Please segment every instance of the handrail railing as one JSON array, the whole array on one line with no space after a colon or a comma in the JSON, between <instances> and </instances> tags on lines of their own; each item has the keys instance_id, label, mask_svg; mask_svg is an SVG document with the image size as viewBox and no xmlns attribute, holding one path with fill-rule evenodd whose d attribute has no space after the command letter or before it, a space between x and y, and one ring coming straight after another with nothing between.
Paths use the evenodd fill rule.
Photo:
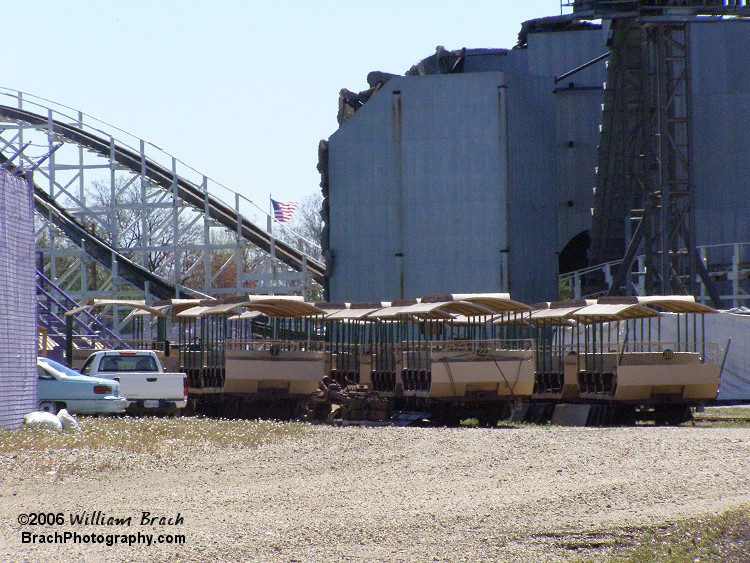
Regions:
<instances>
[{"instance_id":1,"label":"handrail railing","mask_svg":"<svg viewBox=\"0 0 750 563\"><path fill-rule=\"evenodd\" d=\"M747 280L750 280L750 242L737 242L703 245L697 247L698 254L711 277L724 279L729 287L723 288L731 290L722 292L720 297L724 303L730 303L735 307L750 304L750 294ZM572 298L579 299L598 296L609 291L613 282L614 274L622 261L618 260L594 265L558 276L559 298ZM634 267L626 281L627 293L645 294L644 282L646 273L645 255L638 255L634 262ZM698 275L696 280L699 290L696 298L701 302L709 302L711 298Z\"/></svg>"},{"instance_id":2,"label":"handrail railing","mask_svg":"<svg viewBox=\"0 0 750 563\"><path fill-rule=\"evenodd\" d=\"M294 351L321 352L325 351L330 344L319 340L296 340L242 339L227 339L225 343L227 351L236 351L240 350L253 351L267 351L273 353L284 351Z\"/></svg>"}]
</instances>

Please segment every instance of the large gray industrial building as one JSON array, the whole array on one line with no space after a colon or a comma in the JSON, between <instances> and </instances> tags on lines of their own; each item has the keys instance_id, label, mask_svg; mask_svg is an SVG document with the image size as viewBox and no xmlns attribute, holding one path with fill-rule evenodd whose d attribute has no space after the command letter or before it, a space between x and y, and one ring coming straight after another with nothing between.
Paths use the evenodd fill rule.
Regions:
<instances>
[{"instance_id":1,"label":"large gray industrial building","mask_svg":"<svg viewBox=\"0 0 750 563\"><path fill-rule=\"evenodd\" d=\"M695 190L696 233L698 245L715 245L750 241L750 66L747 59L750 52L750 20L719 21L691 25L691 78L693 134L693 179ZM722 260L729 260L731 256L727 255Z\"/></svg>"},{"instance_id":2,"label":"large gray industrial building","mask_svg":"<svg viewBox=\"0 0 750 563\"><path fill-rule=\"evenodd\" d=\"M608 235L601 260L623 255L629 243L627 223L640 202L603 200L595 171L603 160L599 150L607 72L602 56L611 48L611 20L603 19L600 26L563 15L525 23L514 49L464 49L450 52L441 48L402 76L373 73L367 78L372 89L357 94L343 90L340 97L339 128L321 147L320 165L324 197L324 248L328 263L329 299L337 301L372 301L441 293L509 291L515 299L531 302L557 298L558 273L589 265L589 232ZM750 72L743 57L750 49L748 21L694 20L685 27L690 36L688 90L691 110L690 142L692 204L691 235L696 246L750 241L746 198L750 141ZM597 207L598 230L592 228L593 208ZM612 149L608 162L622 162ZM593 63L575 73L567 73L589 62ZM618 225L608 231L603 223Z\"/></svg>"}]
</instances>

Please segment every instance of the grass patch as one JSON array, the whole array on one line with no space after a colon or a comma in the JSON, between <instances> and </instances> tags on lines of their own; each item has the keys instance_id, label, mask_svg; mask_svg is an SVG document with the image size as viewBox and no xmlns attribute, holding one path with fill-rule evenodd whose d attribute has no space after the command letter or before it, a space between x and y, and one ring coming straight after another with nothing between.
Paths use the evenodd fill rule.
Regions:
<instances>
[{"instance_id":1,"label":"grass patch","mask_svg":"<svg viewBox=\"0 0 750 563\"><path fill-rule=\"evenodd\" d=\"M166 459L185 452L254 447L264 444L301 435L307 430L305 424L268 421L228 420L191 417L163 418L145 417L141 418L123 417L91 418L79 417L80 431L56 432L25 427L15 430L0 430L0 468L6 461L33 470L45 470L68 474L89 473L94 466L98 469L111 469L128 465L128 459L147 457L152 460Z\"/></svg>"},{"instance_id":2,"label":"grass patch","mask_svg":"<svg viewBox=\"0 0 750 563\"><path fill-rule=\"evenodd\" d=\"M695 412L693 416L710 419L735 418L750 418L750 406L737 405L739 406L713 407L706 407L703 412Z\"/></svg>"},{"instance_id":3,"label":"grass patch","mask_svg":"<svg viewBox=\"0 0 750 563\"><path fill-rule=\"evenodd\" d=\"M582 549L595 551L599 548L614 548L614 554L605 559L613 563L678 563L698 561L702 562L733 563L747 562L750 551L750 507L728 511L716 516L688 520L656 528L627 530L621 531L603 540L597 536L594 540L581 542L580 538L557 543L562 547L575 550ZM601 557L585 557L577 560L584 562L603 561Z\"/></svg>"},{"instance_id":4,"label":"grass patch","mask_svg":"<svg viewBox=\"0 0 750 563\"><path fill-rule=\"evenodd\" d=\"M704 411L694 413L694 421L696 426L709 426L717 428L730 427L738 427L745 428L750 427L750 406L738 405L740 406L714 407L706 407Z\"/></svg>"},{"instance_id":5,"label":"grass patch","mask_svg":"<svg viewBox=\"0 0 750 563\"><path fill-rule=\"evenodd\" d=\"M750 428L750 421L746 421L727 419L696 419L693 425L697 427L708 428ZM682 425L687 427L691 423L687 423Z\"/></svg>"},{"instance_id":6,"label":"grass patch","mask_svg":"<svg viewBox=\"0 0 750 563\"><path fill-rule=\"evenodd\" d=\"M477 418L466 418L468 419L461 420L459 424L462 427L475 428L479 426L479 419Z\"/></svg>"},{"instance_id":7,"label":"grass patch","mask_svg":"<svg viewBox=\"0 0 750 563\"><path fill-rule=\"evenodd\" d=\"M17 430L0 431L0 453L7 453L28 451L65 450L85 449L89 450L108 449L131 453L147 453L162 450L166 444L183 443L191 445L214 445L222 448L254 446L291 435L297 435L303 431L304 425L297 423L283 423L272 421L255 421L208 419L191 417L177 418L143 418L118 417L114 418L83 418L79 420L80 430L72 432L51 432L46 430L23 427Z\"/></svg>"}]
</instances>

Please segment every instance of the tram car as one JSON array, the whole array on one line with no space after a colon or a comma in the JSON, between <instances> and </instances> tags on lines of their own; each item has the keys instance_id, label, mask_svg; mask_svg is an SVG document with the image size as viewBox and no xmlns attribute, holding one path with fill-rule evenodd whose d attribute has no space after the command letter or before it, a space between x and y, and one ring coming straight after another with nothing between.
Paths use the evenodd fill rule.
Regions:
<instances>
[{"instance_id":1,"label":"tram car","mask_svg":"<svg viewBox=\"0 0 750 563\"><path fill-rule=\"evenodd\" d=\"M690 409L716 398L720 373L716 352L708 354L703 317L717 312L687 296L625 297L543 303L531 306L512 300L507 293L430 295L417 299L367 303L308 303L297 297L253 296L221 301L175 301L170 312L164 306L138 306L138 322L144 326L143 314L158 314L159 335L171 334L178 344L163 346L175 366L188 375L190 406L199 414L213 416L329 419L333 416L384 421L395 411L421 412L432 421L451 425L470 417L490 426L510 416L530 422L560 422L559 412L576 410L579 424L631 424L643 418L666 424L678 424L689 417ZM172 327L163 327L167 318L173 319Z\"/></svg>"},{"instance_id":2,"label":"tram car","mask_svg":"<svg viewBox=\"0 0 750 563\"><path fill-rule=\"evenodd\" d=\"M181 366L189 378L189 398L196 413L216 416L261 416L288 418L302 414L302 405L317 388L324 372L325 350L323 323L327 310L294 297L252 296L246 299L227 303L203 302L176 315L179 325L179 353Z\"/></svg>"},{"instance_id":3,"label":"tram car","mask_svg":"<svg viewBox=\"0 0 750 563\"><path fill-rule=\"evenodd\" d=\"M523 318L531 310L527 305L511 300L509 294L449 294L393 302L388 306L373 308L373 304L355 304L329 317L333 348L337 357L353 358L359 374L356 383L366 385L379 396L388 399L396 410L429 411L432 419L451 423L470 416L492 423L507 415L512 402L529 396L533 387L533 355L531 339L508 338L492 321L501 317ZM352 379L338 384L356 382ZM343 340L336 335L346 335Z\"/></svg>"},{"instance_id":4,"label":"tram car","mask_svg":"<svg viewBox=\"0 0 750 563\"><path fill-rule=\"evenodd\" d=\"M717 347L705 341L704 316L718 311L698 303L690 296L651 296L647 297L603 297L595 301L571 301L542 304L531 313L531 323L536 327L535 350L536 371L535 387L526 417L527 421L542 422L551 420L559 405L585 405L585 409L578 409L588 424L631 424L638 420L651 420L661 424L678 424L690 418L690 408L716 399L720 373L716 350L710 355L714 360L708 361L707 347Z\"/></svg>"},{"instance_id":5,"label":"tram car","mask_svg":"<svg viewBox=\"0 0 750 563\"><path fill-rule=\"evenodd\" d=\"M529 317L529 325L534 341L534 360L535 372L534 387L530 399L524 406L523 420L527 422L546 423L552 419L556 406L568 402L578 402L580 398L578 387L577 360L577 347L575 343L575 335L571 329L577 325L570 315L584 306L595 304L595 300L568 301L548 302L532 305L532 311Z\"/></svg>"},{"instance_id":6,"label":"tram car","mask_svg":"<svg viewBox=\"0 0 750 563\"><path fill-rule=\"evenodd\" d=\"M198 413L227 416L258 415L292 416L300 413L324 381L332 382L339 391L352 386L372 400L372 392L389 403L389 410L429 409L434 418L451 422L470 415L496 421L508 412L508 403L529 396L533 388L534 366L531 340L500 338L500 333L509 330L492 322L501 317L527 318L530 307L510 299L509 294L459 294L427 297L417 300L388 303L312 304L291 297L257 297L230 303L204 303L178 313L181 365L189 377L191 400Z\"/></svg>"},{"instance_id":7,"label":"tram car","mask_svg":"<svg viewBox=\"0 0 750 563\"><path fill-rule=\"evenodd\" d=\"M628 422L645 415L660 424L678 424L690 418L690 406L703 404L716 398L720 379L720 367L717 362L707 360L708 346L715 346L705 341L704 315L718 313L715 309L696 302L692 296L642 296L638 297L602 297L594 304L578 309L569 315L575 320L576 365L579 398L593 404L593 416L604 422ZM711 357L719 358L715 350Z\"/></svg>"}]
</instances>

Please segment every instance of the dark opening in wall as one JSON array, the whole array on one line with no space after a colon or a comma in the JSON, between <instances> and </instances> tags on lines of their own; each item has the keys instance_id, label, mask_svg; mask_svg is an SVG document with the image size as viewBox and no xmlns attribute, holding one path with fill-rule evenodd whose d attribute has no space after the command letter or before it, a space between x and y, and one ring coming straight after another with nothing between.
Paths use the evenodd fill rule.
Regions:
<instances>
[{"instance_id":1,"label":"dark opening in wall","mask_svg":"<svg viewBox=\"0 0 750 563\"><path fill-rule=\"evenodd\" d=\"M571 238L570 240L559 254L558 263L559 273L562 274L584 268L588 266L588 254L591 244L589 230L585 230Z\"/></svg>"}]
</instances>

